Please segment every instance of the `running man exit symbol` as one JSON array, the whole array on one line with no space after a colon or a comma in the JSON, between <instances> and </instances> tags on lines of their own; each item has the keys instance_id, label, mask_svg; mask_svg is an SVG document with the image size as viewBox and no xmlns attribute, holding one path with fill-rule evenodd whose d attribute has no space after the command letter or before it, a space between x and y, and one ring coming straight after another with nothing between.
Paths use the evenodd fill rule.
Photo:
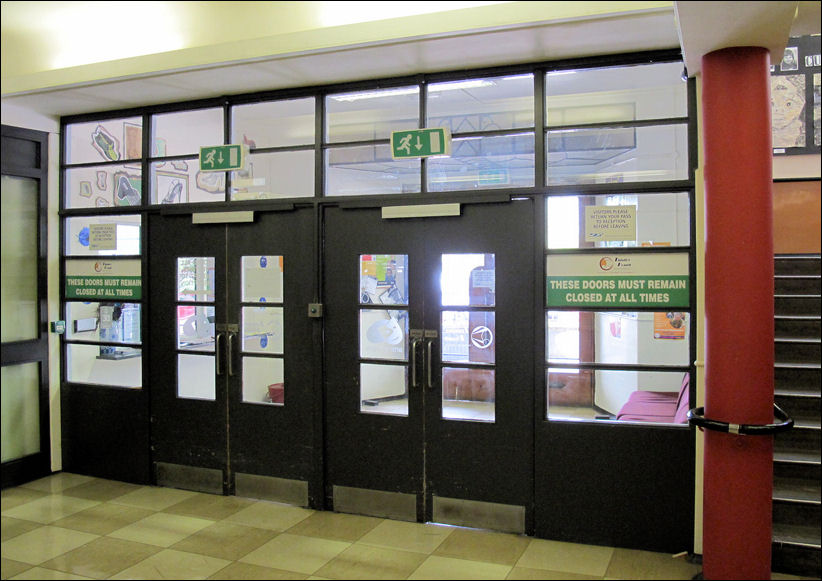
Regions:
<instances>
[{"instance_id":1,"label":"running man exit symbol","mask_svg":"<svg viewBox=\"0 0 822 581\"><path fill-rule=\"evenodd\" d=\"M441 127L436 128L400 131L394 131L391 136L392 154L392 159L425 157L439 155L443 156L450 155L451 143L451 136L448 129Z\"/></svg>"}]
</instances>

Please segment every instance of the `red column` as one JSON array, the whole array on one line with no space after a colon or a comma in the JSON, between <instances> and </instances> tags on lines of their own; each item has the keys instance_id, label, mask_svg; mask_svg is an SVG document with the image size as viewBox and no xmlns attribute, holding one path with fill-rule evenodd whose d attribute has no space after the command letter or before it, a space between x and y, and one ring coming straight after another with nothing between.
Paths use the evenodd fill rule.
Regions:
<instances>
[{"instance_id":1,"label":"red column","mask_svg":"<svg viewBox=\"0 0 822 581\"><path fill-rule=\"evenodd\" d=\"M705 250L706 372L705 417L734 424L767 424L773 422L774 317L774 285L772 207L772 154L770 92L770 54L764 47L741 47L718 50L704 56L702 63L702 90L706 233ZM773 436L742 436L705 429L703 544L703 575L705 579L770 579L771 559L773 464Z\"/></svg>"}]
</instances>

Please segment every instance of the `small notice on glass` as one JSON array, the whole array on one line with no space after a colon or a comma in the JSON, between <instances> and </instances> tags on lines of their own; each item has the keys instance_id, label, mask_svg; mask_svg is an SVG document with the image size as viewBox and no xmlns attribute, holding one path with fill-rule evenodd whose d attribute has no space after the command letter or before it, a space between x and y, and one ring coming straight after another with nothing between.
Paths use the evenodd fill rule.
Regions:
<instances>
[{"instance_id":1,"label":"small notice on glass","mask_svg":"<svg viewBox=\"0 0 822 581\"><path fill-rule=\"evenodd\" d=\"M585 238L586 242L607 241L631 241L636 240L636 206L587 206L585 210Z\"/></svg>"},{"instance_id":2,"label":"small notice on glass","mask_svg":"<svg viewBox=\"0 0 822 581\"><path fill-rule=\"evenodd\" d=\"M89 249L94 251L107 250L117 250L117 237L116 224L91 224L89 227Z\"/></svg>"}]
</instances>

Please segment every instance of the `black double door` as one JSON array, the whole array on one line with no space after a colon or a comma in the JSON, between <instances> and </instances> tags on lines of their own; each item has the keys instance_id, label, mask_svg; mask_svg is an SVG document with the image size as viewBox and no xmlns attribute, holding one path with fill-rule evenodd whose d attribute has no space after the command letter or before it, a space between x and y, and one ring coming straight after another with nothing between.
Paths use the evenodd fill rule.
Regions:
<instances>
[{"instance_id":1,"label":"black double door","mask_svg":"<svg viewBox=\"0 0 822 581\"><path fill-rule=\"evenodd\" d=\"M315 320L306 315L314 290L314 222L311 208L282 212L255 212L249 222L213 223L212 215L153 215L150 219L150 372L152 457L156 483L216 493L266 498L306 506L312 504L317 485L314 450L314 346Z\"/></svg>"},{"instance_id":2,"label":"black double door","mask_svg":"<svg viewBox=\"0 0 822 581\"><path fill-rule=\"evenodd\" d=\"M530 528L533 499L534 318L533 237L534 219L533 200L447 207L456 215L432 217L386 218L381 208L326 208L324 229L325 355L325 493L334 510L425 522L432 521L523 533Z\"/></svg>"}]
</instances>

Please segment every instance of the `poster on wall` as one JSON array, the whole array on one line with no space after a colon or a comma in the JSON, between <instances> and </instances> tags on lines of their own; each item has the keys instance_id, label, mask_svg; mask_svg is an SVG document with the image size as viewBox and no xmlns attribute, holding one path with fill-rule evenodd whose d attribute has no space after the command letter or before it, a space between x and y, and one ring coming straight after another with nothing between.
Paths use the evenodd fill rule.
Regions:
<instances>
[{"instance_id":1,"label":"poster on wall","mask_svg":"<svg viewBox=\"0 0 822 581\"><path fill-rule=\"evenodd\" d=\"M687 253L670 253L649 255L627 254L619 255L610 254L562 255L547 256L546 268L546 307L566 307L573 306L581 308L598 307L616 308L655 307L688 309L690 300L689 262Z\"/></svg>"},{"instance_id":2,"label":"poster on wall","mask_svg":"<svg viewBox=\"0 0 822 581\"><path fill-rule=\"evenodd\" d=\"M671 340L685 339L687 327L687 319L688 313L684 312L656 312L654 315L654 329L653 333L654 339Z\"/></svg>"},{"instance_id":3,"label":"poster on wall","mask_svg":"<svg viewBox=\"0 0 822 581\"><path fill-rule=\"evenodd\" d=\"M820 55L820 36L790 37L781 62L771 65L772 143L774 155L799 155L820 153L820 73L822 63Z\"/></svg>"}]
</instances>

